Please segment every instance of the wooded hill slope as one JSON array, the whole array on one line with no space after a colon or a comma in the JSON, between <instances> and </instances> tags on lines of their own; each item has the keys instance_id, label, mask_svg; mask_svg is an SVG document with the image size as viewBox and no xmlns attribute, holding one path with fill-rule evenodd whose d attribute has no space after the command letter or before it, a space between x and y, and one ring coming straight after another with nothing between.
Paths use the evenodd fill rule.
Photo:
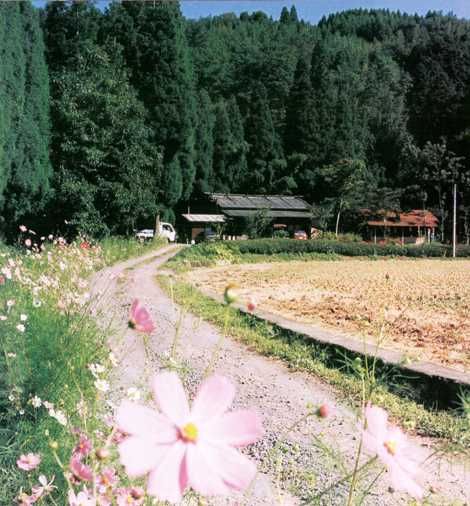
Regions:
<instances>
[{"instance_id":1,"label":"wooded hill slope","mask_svg":"<svg viewBox=\"0 0 470 506\"><path fill-rule=\"evenodd\" d=\"M447 238L452 182L458 182L460 235L470 234L470 21L434 12L422 17L385 11L353 10L325 17L315 26L298 19L295 9L283 9L277 21L261 12L223 15L195 21L184 19L176 2L112 2L104 12L86 2L50 2L40 13L26 2L0 3L1 74L0 179L1 229L9 233L20 220L41 221L37 226L57 227L66 219L76 229L95 235L130 232L134 227L151 224L157 211L171 220L196 191L302 194L315 205L312 213L326 225L341 208L346 228L358 227L357 210L364 207L431 208L439 215Z\"/></svg>"}]
</instances>

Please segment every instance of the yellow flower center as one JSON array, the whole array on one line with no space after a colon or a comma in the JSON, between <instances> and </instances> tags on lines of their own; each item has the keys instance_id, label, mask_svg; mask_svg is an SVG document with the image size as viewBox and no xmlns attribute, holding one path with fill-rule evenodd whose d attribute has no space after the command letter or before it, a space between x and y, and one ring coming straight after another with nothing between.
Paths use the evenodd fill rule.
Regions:
<instances>
[{"instance_id":1,"label":"yellow flower center","mask_svg":"<svg viewBox=\"0 0 470 506\"><path fill-rule=\"evenodd\" d=\"M384 446L388 452L390 454L393 456L396 454L397 450L397 442L393 440L389 440L391 441L386 441L384 442Z\"/></svg>"},{"instance_id":2,"label":"yellow flower center","mask_svg":"<svg viewBox=\"0 0 470 506\"><path fill-rule=\"evenodd\" d=\"M188 423L181 429L181 433L182 437L185 441L194 442L197 440L198 434L198 430L196 426L192 423Z\"/></svg>"}]
</instances>

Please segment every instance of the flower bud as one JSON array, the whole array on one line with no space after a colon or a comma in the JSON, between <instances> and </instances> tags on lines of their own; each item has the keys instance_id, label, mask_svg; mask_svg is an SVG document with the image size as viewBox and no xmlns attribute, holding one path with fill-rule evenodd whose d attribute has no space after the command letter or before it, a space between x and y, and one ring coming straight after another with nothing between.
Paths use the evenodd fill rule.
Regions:
<instances>
[{"instance_id":1,"label":"flower bud","mask_svg":"<svg viewBox=\"0 0 470 506\"><path fill-rule=\"evenodd\" d=\"M229 305L235 302L237 302L236 301L238 297L236 291L237 286L233 283L229 283L226 287L224 293L224 298L225 302Z\"/></svg>"},{"instance_id":2,"label":"flower bud","mask_svg":"<svg viewBox=\"0 0 470 506\"><path fill-rule=\"evenodd\" d=\"M105 448L98 448L95 453L96 457L100 460L104 460L108 458L109 458L110 454L109 450Z\"/></svg>"},{"instance_id":3,"label":"flower bud","mask_svg":"<svg viewBox=\"0 0 470 506\"><path fill-rule=\"evenodd\" d=\"M317 410L317 416L321 418L327 418L330 414L330 408L328 404L321 404Z\"/></svg>"},{"instance_id":4,"label":"flower bud","mask_svg":"<svg viewBox=\"0 0 470 506\"><path fill-rule=\"evenodd\" d=\"M56 450L58 449L58 445L57 441L55 441L51 440L50 442L49 440L49 446L52 450Z\"/></svg>"}]
</instances>

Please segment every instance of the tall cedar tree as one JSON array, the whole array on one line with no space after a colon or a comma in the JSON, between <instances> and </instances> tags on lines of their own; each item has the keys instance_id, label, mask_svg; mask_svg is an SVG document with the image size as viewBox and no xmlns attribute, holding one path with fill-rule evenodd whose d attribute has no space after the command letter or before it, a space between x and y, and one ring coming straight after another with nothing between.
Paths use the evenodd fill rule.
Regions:
<instances>
[{"instance_id":1,"label":"tall cedar tree","mask_svg":"<svg viewBox=\"0 0 470 506\"><path fill-rule=\"evenodd\" d=\"M49 157L49 84L45 60L43 36L39 22L39 11L26 2L20 3L13 2L0 4L0 45L1 57L0 80L3 84L0 88L1 111L0 132L0 209L2 217L0 221L0 229L12 233L15 223L27 215L36 214L42 207L44 197L48 191L51 172Z\"/></svg>"},{"instance_id":2,"label":"tall cedar tree","mask_svg":"<svg viewBox=\"0 0 470 506\"><path fill-rule=\"evenodd\" d=\"M214 148L214 140L213 136L214 122L214 115L213 106L209 95L204 88L198 93L198 108L196 132L196 161L195 159L196 170L195 191L200 192L208 192L212 190L214 182L213 164Z\"/></svg>"},{"instance_id":3,"label":"tall cedar tree","mask_svg":"<svg viewBox=\"0 0 470 506\"><path fill-rule=\"evenodd\" d=\"M155 135L155 143L164 148L163 156L165 176L162 181L166 186L162 190L165 205L170 208L176 205L179 200L187 200L192 192L196 174L195 159L196 98L193 71L186 39L184 21L181 14L178 2L124 1L118 4L113 4L108 15L105 31L107 39L115 39L123 46L125 61L131 73L131 81L137 90L149 114L149 119Z\"/></svg>"},{"instance_id":4,"label":"tall cedar tree","mask_svg":"<svg viewBox=\"0 0 470 506\"><path fill-rule=\"evenodd\" d=\"M213 168L214 172L214 184L213 189L218 192L230 192L233 186L234 177L232 165L232 157L234 150L234 143L229 116L227 108L227 104L225 100L221 100L216 104L215 111L214 138Z\"/></svg>"},{"instance_id":5,"label":"tall cedar tree","mask_svg":"<svg viewBox=\"0 0 470 506\"><path fill-rule=\"evenodd\" d=\"M235 97L231 97L228 101L227 110L230 121L230 125L232 142L231 167L232 179L232 192L236 192L241 191L246 180L249 176L247 157L249 147L247 142L245 140L245 132L243 124L243 120Z\"/></svg>"},{"instance_id":6,"label":"tall cedar tree","mask_svg":"<svg viewBox=\"0 0 470 506\"><path fill-rule=\"evenodd\" d=\"M252 92L250 99L249 110L245 124L246 139L249 145L248 159L248 163L250 170L250 177L244 182L246 191L254 187L258 188L261 193L270 191L274 178L273 162L282 156L279 139L275 131L269 106L266 89L260 81Z\"/></svg>"},{"instance_id":7,"label":"tall cedar tree","mask_svg":"<svg viewBox=\"0 0 470 506\"><path fill-rule=\"evenodd\" d=\"M306 57L302 56L298 61L294 76L293 84L291 88L287 105L286 119L285 144L285 150L287 154L300 153L305 154L313 150L312 143L314 142L312 129L313 113L313 92L310 75L310 65Z\"/></svg>"}]
</instances>

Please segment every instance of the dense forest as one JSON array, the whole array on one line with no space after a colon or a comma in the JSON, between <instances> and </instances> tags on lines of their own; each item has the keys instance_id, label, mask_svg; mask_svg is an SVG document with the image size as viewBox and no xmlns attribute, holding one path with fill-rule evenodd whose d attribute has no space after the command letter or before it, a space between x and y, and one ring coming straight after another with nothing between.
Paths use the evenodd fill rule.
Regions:
<instances>
[{"instance_id":1,"label":"dense forest","mask_svg":"<svg viewBox=\"0 0 470 506\"><path fill-rule=\"evenodd\" d=\"M295 7L283 9L277 21L262 12L231 14L194 20L183 18L178 3L133 1L112 2L103 13L91 1L49 2L43 10L34 9L29 2L4 2L0 4L0 231L8 236L21 220L40 228L62 228L65 220L75 229L97 236L113 233L128 233L138 226L151 226L157 212L170 221L200 191L301 194L312 204L312 216L332 227L340 210L343 229L357 228L359 208L430 208L440 217L445 241L449 239L453 183L457 183L459 208L459 234L462 241L470 235L470 21L435 12L423 17L382 10L353 10L325 17L315 26L298 19Z\"/></svg>"}]
</instances>

